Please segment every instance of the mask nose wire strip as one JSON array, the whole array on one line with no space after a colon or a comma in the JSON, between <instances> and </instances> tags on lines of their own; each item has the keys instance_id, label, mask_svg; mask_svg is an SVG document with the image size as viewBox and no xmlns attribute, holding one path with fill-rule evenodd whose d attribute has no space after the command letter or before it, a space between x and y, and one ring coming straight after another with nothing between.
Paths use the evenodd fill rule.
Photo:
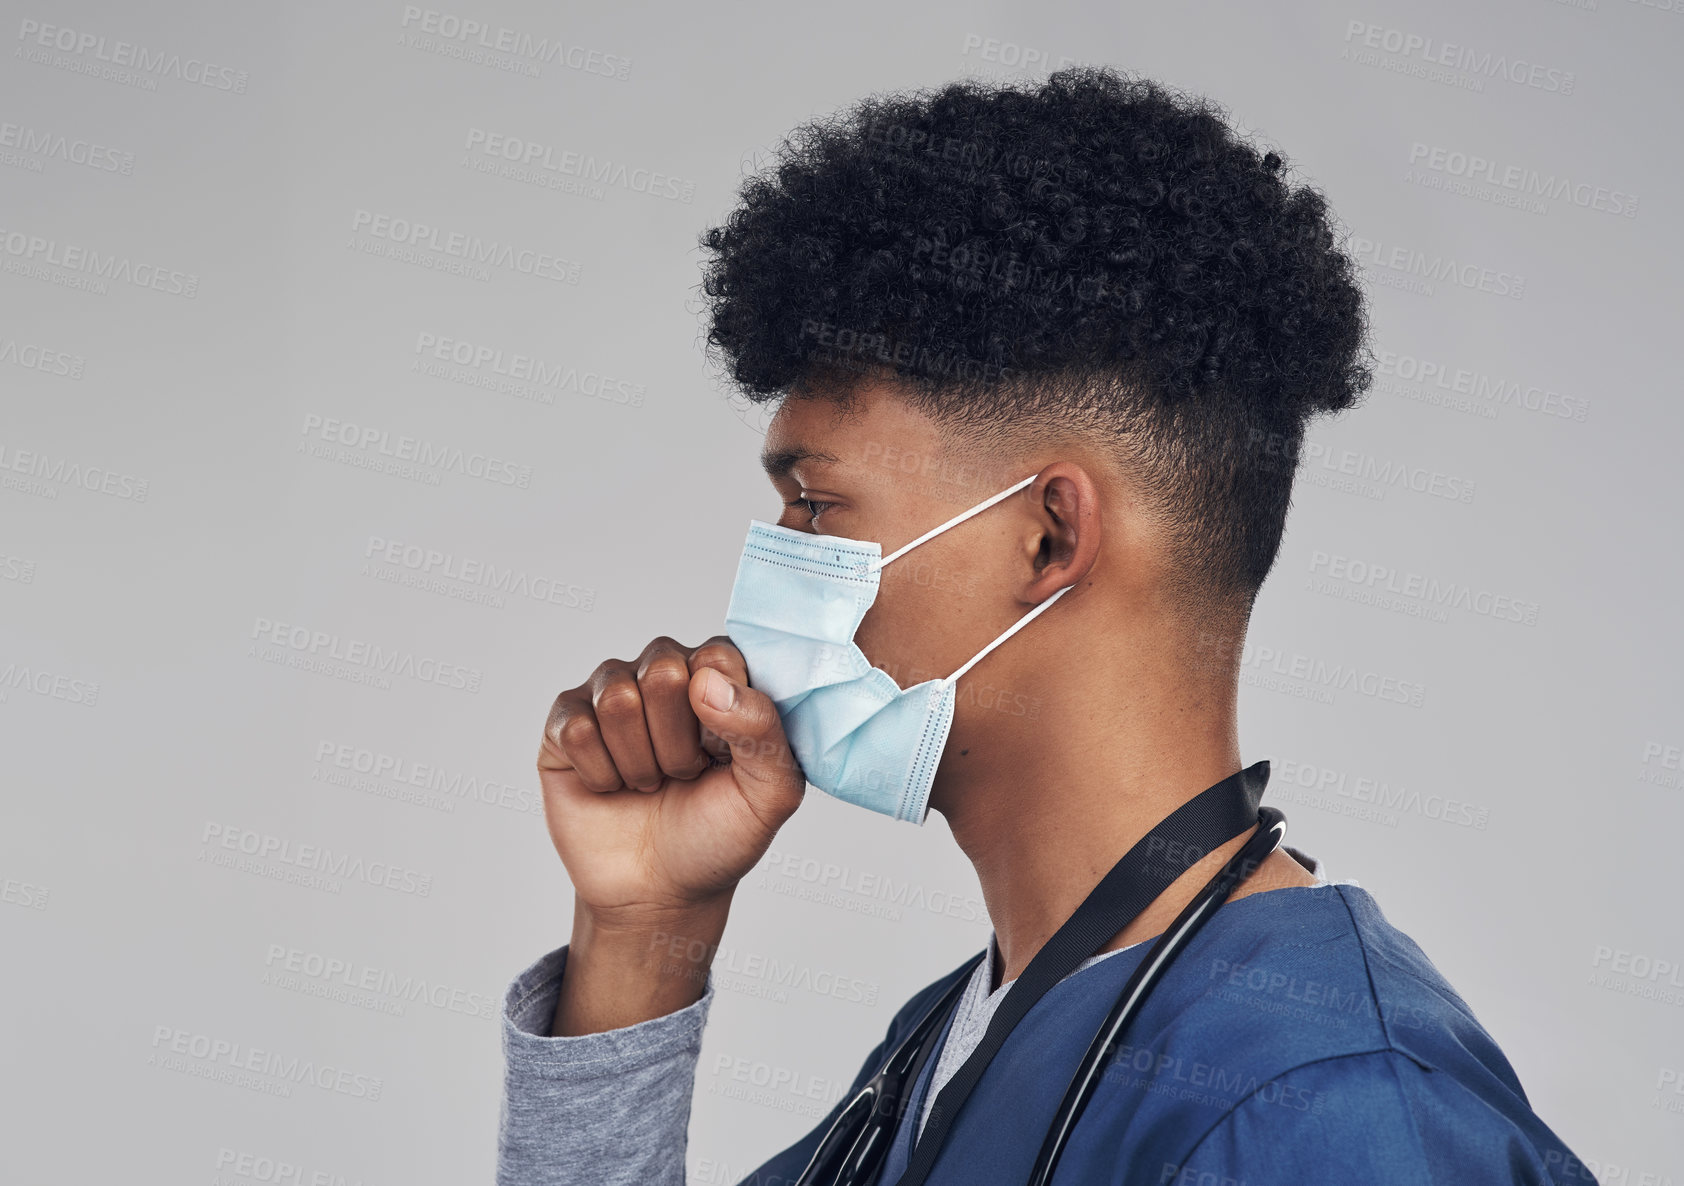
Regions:
<instances>
[{"instance_id":1,"label":"mask nose wire strip","mask_svg":"<svg viewBox=\"0 0 1684 1186\"><path fill-rule=\"evenodd\" d=\"M1033 482L1038 477L1038 473L1030 476L934 528L887 556L869 562L863 570L867 572L879 569L947 529L988 508Z\"/></svg>"},{"instance_id":2,"label":"mask nose wire strip","mask_svg":"<svg viewBox=\"0 0 1684 1186\"><path fill-rule=\"evenodd\" d=\"M1075 586L1071 585L1060 589L1021 618L997 638L986 646L975 656L942 682L952 685L967 671L994 649L1004 642Z\"/></svg>"}]
</instances>

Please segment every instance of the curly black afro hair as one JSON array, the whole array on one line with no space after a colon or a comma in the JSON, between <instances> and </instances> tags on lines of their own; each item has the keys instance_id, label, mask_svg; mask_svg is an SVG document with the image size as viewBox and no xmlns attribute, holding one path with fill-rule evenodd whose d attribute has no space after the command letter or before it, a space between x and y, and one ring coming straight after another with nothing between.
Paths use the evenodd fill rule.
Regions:
<instances>
[{"instance_id":1,"label":"curly black afro hair","mask_svg":"<svg viewBox=\"0 0 1684 1186\"><path fill-rule=\"evenodd\" d=\"M886 381L955 436L982 448L1022 447L1053 427L1104 434L1151 492L1181 560L1176 586L1199 603L1249 604L1274 561L1286 521L1298 448L1310 415L1350 408L1372 381L1362 292L1322 195L1287 183L1284 160L1239 138L1214 102L1106 68L1073 67L1036 82L994 88L968 79L931 90L875 97L790 132L767 167L744 180L735 211L701 236L708 346L751 401L820 393L845 401L867 379Z\"/></svg>"}]
</instances>

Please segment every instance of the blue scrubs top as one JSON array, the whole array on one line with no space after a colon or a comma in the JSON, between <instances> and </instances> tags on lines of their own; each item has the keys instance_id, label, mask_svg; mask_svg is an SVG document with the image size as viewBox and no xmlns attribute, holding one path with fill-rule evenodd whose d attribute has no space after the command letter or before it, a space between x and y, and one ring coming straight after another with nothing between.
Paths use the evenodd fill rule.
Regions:
<instances>
[{"instance_id":1,"label":"blue scrubs top","mask_svg":"<svg viewBox=\"0 0 1684 1186\"><path fill-rule=\"evenodd\" d=\"M1267 891L1226 903L1209 920L1150 993L1070 1136L1053 1179L1055 1186L1414 1186L1594 1183L1596 1179L1532 1110L1516 1074L1493 1039L1413 940L1390 924L1370 894L1349 883ZM1153 945L1150 941L1089 966L1050 989L1018 1023L956 1118L927 1186L976 1186L1024 1182L1075 1069L1129 977ZM834 1117L960 972L955 971L916 993L895 1015L883 1042L868 1056L849 1092L815 1129L744 1179L743 1186L793 1186ZM904 1171L938 1049L926 1061L878 1182L891 1186Z\"/></svg>"}]
</instances>

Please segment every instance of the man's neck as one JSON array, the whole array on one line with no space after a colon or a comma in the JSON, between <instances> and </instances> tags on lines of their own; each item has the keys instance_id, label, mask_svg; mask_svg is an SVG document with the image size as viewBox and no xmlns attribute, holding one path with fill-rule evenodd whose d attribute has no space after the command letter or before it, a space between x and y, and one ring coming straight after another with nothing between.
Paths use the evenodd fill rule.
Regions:
<instances>
[{"instance_id":1,"label":"man's neck","mask_svg":"<svg viewBox=\"0 0 1684 1186\"><path fill-rule=\"evenodd\" d=\"M994 987L1017 976L1123 854L1182 803L1242 768L1234 710L1235 692L1207 687L1178 689L1162 681L1133 683L1129 694L1102 712L1094 683L1069 678L1063 703L1044 703L1036 721L968 723L959 742L950 741L938 803L957 841L975 867L999 949ZM1110 950L1159 934L1248 837L1249 832L1206 855L1099 951ZM1233 896L1288 886L1315 884L1315 878L1284 853L1276 852ZM1156 695L1148 697L1138 689L1156 686Z\"/></svg>"}]
</instances>

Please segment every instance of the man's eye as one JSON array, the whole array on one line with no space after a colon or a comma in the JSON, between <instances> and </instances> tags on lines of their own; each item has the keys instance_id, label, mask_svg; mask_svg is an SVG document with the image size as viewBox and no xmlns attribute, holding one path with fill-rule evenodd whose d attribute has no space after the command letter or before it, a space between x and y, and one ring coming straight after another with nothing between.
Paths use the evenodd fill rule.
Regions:
<instances>
[{"instance_id":1,"label":"man's eye","mask_svg":"<svg viewBox=\"0 0 1684 1186\"><path fill-rule=\"evenodd\" d=\"M788 507L803 507L807 509L809 520L816 520L823 510L835 504L834 503L802 498L798 498L784 503Z\"/></svg>"}]
</instances>

